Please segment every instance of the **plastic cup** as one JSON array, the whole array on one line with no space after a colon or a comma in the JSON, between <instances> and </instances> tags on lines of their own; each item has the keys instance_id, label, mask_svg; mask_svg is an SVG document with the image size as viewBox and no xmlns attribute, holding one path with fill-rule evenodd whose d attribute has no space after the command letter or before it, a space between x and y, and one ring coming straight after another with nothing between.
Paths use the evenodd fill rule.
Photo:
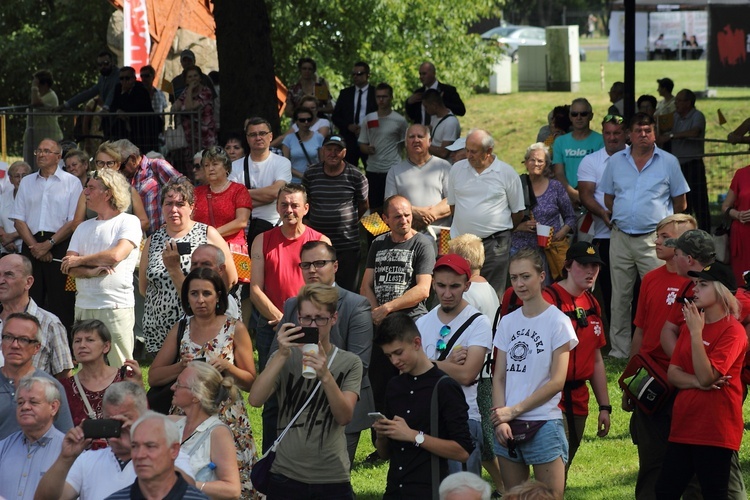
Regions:
<instances>
[{"instance_id":1,"label":"plastic cup","mask_svg":"<svg viewBox=\"0 0 750 500\"><path fill-rule=\"evenodd\" d=\"M315 379L317 376L316 372L314 368L305 364L303 360L302 376L307 379ZM319 350L318 344L305 344L302 348L303 354L317 354Z\"/></svg>"}]
</instances>

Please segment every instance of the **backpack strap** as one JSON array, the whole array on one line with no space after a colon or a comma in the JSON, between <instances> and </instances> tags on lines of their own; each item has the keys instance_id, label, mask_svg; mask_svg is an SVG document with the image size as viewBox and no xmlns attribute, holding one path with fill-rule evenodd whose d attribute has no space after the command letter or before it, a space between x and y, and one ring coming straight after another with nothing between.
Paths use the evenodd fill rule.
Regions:
<instances>
[{"instance_id":1,"label":"backpack strap","mask_svg":"<svg viewBox=\"0 0 750 500\"><path fill-rule=\"evenodd\" d=\"M445 379L450 378L448 375L442 375L435 384L431 397L430 410L430 435L434 437L439 437L439 426L438 422L439 412L438 406L439 402L438 392L438 388L441 382ZM439 457L435 454L431 452L431 470L432 496L433 500L438 500L439 498L440 472L439 463ZM466 464L464 462L463 466L465 471Z\"/></svg>"}]
</instances>

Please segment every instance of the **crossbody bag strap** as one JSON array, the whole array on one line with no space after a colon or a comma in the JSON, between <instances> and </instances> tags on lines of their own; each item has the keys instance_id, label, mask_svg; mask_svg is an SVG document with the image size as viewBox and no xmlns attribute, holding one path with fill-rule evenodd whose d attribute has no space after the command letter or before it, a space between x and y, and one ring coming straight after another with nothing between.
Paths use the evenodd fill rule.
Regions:
<instances>
[{"instance_id":1,"label":"crossbody bag strap","mask_svg":"<svg viewBox=\"0 0 750 500\"><path fill-rule=\"evenodd\" d=\"M438 389L440 382L447 378L451 378L447 375L442 375L435 384L431 397L430 410L430 435L437 438L439 437L439 431L438 408L439 401L438 394ZM431 466L432 496L433 500L438 500L439 498L440 472L439 465L439 457L435 454L431 452Z\"/></svg>"},{"instance_id":2,"label":"crossbody bag strap","mask_svg":"<svg viewBox=\"0 0 750 500\"><path fill-rule=\"evenodd\" d=\"M247 190L251 189L250 177L249 172L249 154L244 157L243 168L244 166L244 183Z\"/></svg>"},{"instance_id":3,"label":"crossbody bag strap","mask_svg":"<svg viewBox=\"0 0 750 500\"><path fill-rule=\"evenodd\" d=\"M308 163L308 165L312 165L313 163L299 134L299 132L295 132L295 136L296 136L306 158Z\"/></svg>"},{"instance_id":4,"label":"crossbody bag strap","mask_svg":"<svg viewBox=\"0 0 750 500\"><path fill-rule=\"evenodd\" d=\"M180 320L178 328L177 337L177 348L174 362L173 364L178 362L180 358L180 345L185 333L187 322L187 317L183 316Z\"/></svg>"},{"instance_id":5,"label":"crossbody bag strap","mask_svg":"<svg viewBox=\"0 0 750 500\"><path fill-rule=\"evenodd\" d=\"M88 399L81 383L79 379L78 373L76 373L73 378L87 412L90 419L96 419L96 414L93 409Z\"/></svg>"},{"instance_id":6,"label":"crossbody bag strap","mask_svg":"<svg viewBox=\"0 0 750 500\"><path fill-rule=\"evenodd\" d=\"M275 452L278 445L294 423L310 403L322 384L319 381L308 398L296 414L292 418L282 432L263 456L265 457L269 452ZM334 351L329 360L328 365L329 371L338 352L338 347L335 347Z\"/></svg>"},{"instance_id":7,"label":"crossbody bag strap","mask_svg":"<svg viewBox=\"0 0 750 500\"><path fill-rule=\"evenodd\" d=\"M435 133L438 128L443 122L445 120L450 116L452 116L452 114L450 112L449 114L440 119L432 131L431 135L434 137Z\"/></svg>"},{"instance_id":8,"label":"crossbody bag strap","mask_svg":"<svg viewBox=\"0 0 750 500\"><path fill-rule=\"evenodd\" d=\"M451 337L446 345L446 347L440 355L437 360L442 361L447 357L451 350L457 340L463 333L473 322L477 318L483 313L477 312L465 321L459 328Z\"/></svg>"}]
</instances>

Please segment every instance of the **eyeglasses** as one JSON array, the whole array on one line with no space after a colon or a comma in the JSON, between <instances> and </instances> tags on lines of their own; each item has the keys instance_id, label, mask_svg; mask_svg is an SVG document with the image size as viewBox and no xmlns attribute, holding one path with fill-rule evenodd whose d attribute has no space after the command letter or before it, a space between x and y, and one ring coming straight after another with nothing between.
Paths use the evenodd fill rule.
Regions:
<instances>
[{"instance_id":1,"label":"eyeglasses","mask_svg":"<svg viewBox=\"0 0 750 500\"><path fill-rule=\"evenodd\" d=\"M318 327L327 325L331 318L332 317L321 317L317 316L313 317L307 316L298 316L298 319L301 326L311 326L314 322Z\"/></svg>"},{"instance_id":2,"label":"eyeglasses","mask_svg":"<svg viewBox=\"0 0 750 500\"><path fill-rule=\"evenodd\" d=\"M326 264L335 262L335 260L317 260L310 262L300 262L299 267L304 270L308 270L311 267L318 269L324 267Z\"/></svg>"},{"instance_id":3,"label":"eyeglasses","mask_svg":"<svg viewBox=\"0 0 750 500\"><path fill-rule=\"evenodd\" d=\"M570 115L570 116L575 118L580 116L585 118L586 117L591 113L587 111L581 112L572 112L571 110Z\"/></svg>"},{"instance_id":4,"label":"eyeglasses","mask_svg":"<svg viewBox=\"0 0 750 500\"><path fill-rule=\"evenodd\" d=\"M2 342L11 345L15 342L17 342L19 346L23 347L27 347L30 345L39 343L39 341L35 339L31 339L26 337L18 337L8 334L2 334Z\"/></svg>"},{"instance_id":5,"label":"eyeglasses","mask_svg":"<svg viewBox=\"0 0 750 500\"><path fill-rule=\"evenodd\" d=\"M193 170L200 170L202 167L203 166L199 163L195 163L193 166Z\"/></svg>"},{"instance_id":6,"label":"eyeglasses","mask_svg":"<svg viewBox=\"0 0 750 500\"><path fill-rule=\"evenodd\" d=\"M611 114L607 114L604 118L602 123L609 123L613 122L618 125L623 123L624 119L622 116Z\"/></svg>"},{"instance_id":7,"label":"eyeglasses","mask_svg":"<svg viewBox=\"0 0 750 500\"><path fill-rule=\"evenodd\" d=\"M362 71L358 71L356 72L352 72L351 75L354 76L362 76L367 74L366 72Z\"/></svg>"},{"instance_id":8,"label":"eyeglasses","mask_svg":"<svg viewBox=\"0 0 750 500\"><path fill-rule=\"evenodd\" d=\"M252 138L260 137L263 138L270 134L272 132L268 131L263 131L259 132L255 132L247 133L247 137Z\"/></svg>"},{"instance_id":9,"label":"eyeglasses","mask_svg":"<svg viewBox=\"0 0 750 500\"><path fill-rule=\"evenodd\" d=\"M391 97L388 95L376 95L375 97L377 100L382 99L387 99Z\"/></svg>"},{"instance_id":10,"label":"eyeglasses","mask_svg":"<svg viewBox=\"0 0 750 500\"><path fill-rule=\"evenodd\" d=\"M129 81L133 78L130 76L123 76L118 78L120 79L118 80L123 81Z\"/></svg>"},{"instance_id":11,"label":"eyeglasses","mask_svg":"<svg viewBox=\"0 0 750 500\"><path fill-rule=\"evenodd\" d=\"M52 154L57 155L61 154L60 152L47 149L37 149L35 150L34 151L34 155L37 156L44 155L48 155Z\"/></svg>"},{"instance_id":12,"label":"eyeglasses","mask_svg":"<svg viewBox=\"0 0 750 500\"><path fill-rule=\"evenodd\" d=\"M439 334L441 338L437 342L436 346L437 354L441 354L446 349L447 345L444 338L451 334L451 329L449 325L444 325L440 330Z\"/></svg>"},{"instance_id":13,"label":"eyeglasses","mask_svg":"<svg viewBox=\"0 0 750 500\"><path fill-rule=\"evenodd\" d=\"M303 123L311 123L313 120L313 118L298 118L297 121Z\"/></svg>"},{"instance_id":14,"label":"eyeglasses","mask_svg":"<svg viewBox=\"0 0 750 500\"><path fill-rule=\"evenodd\" d=\"M95 163L96 167L101 168L105 167L110 168L114 167L117 163L117 162L113 160L105 161L101 160L97 160L93 163Z\"/></svg>"}]
</instances>

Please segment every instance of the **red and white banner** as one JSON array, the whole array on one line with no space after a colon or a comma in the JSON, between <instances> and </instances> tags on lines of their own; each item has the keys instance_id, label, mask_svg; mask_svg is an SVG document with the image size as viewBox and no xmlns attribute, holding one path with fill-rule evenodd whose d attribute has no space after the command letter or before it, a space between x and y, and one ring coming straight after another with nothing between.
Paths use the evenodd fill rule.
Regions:
<instances>
[{"instance_id":1,"label":"red and white banner","mask_svg":"<svg viewBox=\"0 0 750 500\"><path fill-rule=\"evenodd\" d=\"M124 58L123 65L133 67L136 71L137 76L139 77L140 68L149 64L149 57L151 45L146 4L146 0L124 0L124 29L123 33L124 45Z\"/></svg>"}]
</instances>

